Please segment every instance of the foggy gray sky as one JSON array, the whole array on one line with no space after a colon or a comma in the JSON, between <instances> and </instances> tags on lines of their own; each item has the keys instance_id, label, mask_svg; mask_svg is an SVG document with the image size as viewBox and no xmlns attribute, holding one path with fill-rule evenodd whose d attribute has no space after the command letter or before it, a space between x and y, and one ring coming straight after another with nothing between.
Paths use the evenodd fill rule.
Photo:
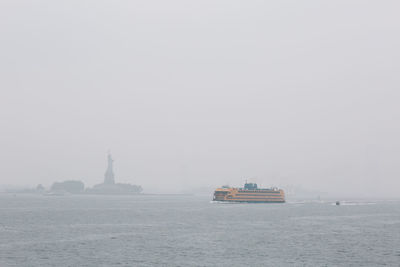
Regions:
<instances>
[{"instance_id":1,"label":"foggy gray sky","mask_svg":"<svg viewBox=\"0 0 400 267\"><path fill-rule=\"evenodd\" d=\"M400 22L398 1L242 1L235 0L171 1L152 0L130 1L26 1L2 0L0 4L0 115L1 123L0 184L46 184L67 179L82 179L87 186L102 182L106 164L106 151L111 149L115 162L116 181L143 185L145 192L172 192L199 186L240 185L246 177L265 186L297 184L306 188L330 192L342 191L359 195L400 196L400 109L399 104L400 90Z\"/></svg>"}]
</instances>

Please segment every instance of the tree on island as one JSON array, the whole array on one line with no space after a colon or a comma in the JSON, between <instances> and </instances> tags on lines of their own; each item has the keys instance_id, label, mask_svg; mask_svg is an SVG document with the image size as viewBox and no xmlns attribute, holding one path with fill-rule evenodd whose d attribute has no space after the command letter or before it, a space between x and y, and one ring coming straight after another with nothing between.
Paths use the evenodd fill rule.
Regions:
<instances>
[{"instance_id":1,"label":"tree on island","mask_svg":"<svg viewBox=\"0 0 400 267\"><path fill-rule=\"evenodd\" d=\"M84 192L84 183L80 181L68 180L69 181L57 182L53 183L53 184L51 187L51 191L54 192L65 192L73 194L79 194Z\"/></svg>"},{"instance_id":2,"label":"tree on island","mask_svg":"<svg viewBox=\"0 0 400 267\"><path fill-rule=\"evenodd\" d=\"M42 184L38 184L36 188L36 192L41 193L45 192L45 189L43 185Z\"/></svg>"}]
</instances>

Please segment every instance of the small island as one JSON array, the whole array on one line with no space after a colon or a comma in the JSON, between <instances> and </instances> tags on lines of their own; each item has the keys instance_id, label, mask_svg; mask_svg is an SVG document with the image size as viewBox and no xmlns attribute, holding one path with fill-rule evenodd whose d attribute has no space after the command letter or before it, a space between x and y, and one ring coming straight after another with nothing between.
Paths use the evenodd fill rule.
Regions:
<instances>
[{"instance_id":1,"label":"small island","mask_svg":"<svg viewBox=\"0 0 400 267\"><path fill-rule=\"evenodd\" d=\"M39 194L50 196L57 196L81 194L114 195L131 195L140 194L143 190L140 185L134 185L126 183L116 183L115 180L113 168L113 161L112 157L110 153L108 153L108 163L106 171L104 175L104 182L100 184L95 185L90 188L85 188L85 184L79 180L67 180L60 182L54 182L48 190L42 184L38 184L36 188L28 188L9 190L5 192L14 193Z\"/></svg>"},{"instance_id":2,"label":"small island","mask_svg":"<svg viewBox=\"0 0 400 267\"><path fill-rule=\"evenodd\" d=\"M135 185L119 183L115 183L113 168L113 161L112 157L110 153L108 153L108 165L104 177L104 183L95 185L91 188L87 188L85 192L87 194L93 194L116 195L123 195L138 194L142 192L142 187L139 185Z\"/></svg>"}]
</instances>

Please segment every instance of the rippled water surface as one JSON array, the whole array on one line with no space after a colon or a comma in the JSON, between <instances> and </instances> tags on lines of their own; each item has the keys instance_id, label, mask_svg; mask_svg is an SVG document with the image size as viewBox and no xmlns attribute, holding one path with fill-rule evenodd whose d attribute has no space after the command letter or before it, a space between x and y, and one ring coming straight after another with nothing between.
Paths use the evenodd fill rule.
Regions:
<instances>
[{"instance_id":1,"label":"rippled water surface","mask_svg":"<svg viewBox=\"0 0 400 267\"><path fill-rule=\"evenodd\" d=\"M328 203L244 204L228 204L210 203L209 197L184 196L56 196L0 195L0 266L270 266L400 266L400 202L391 201L343 203L346 205L336 206Z\"/></svg>"}]
</instances>

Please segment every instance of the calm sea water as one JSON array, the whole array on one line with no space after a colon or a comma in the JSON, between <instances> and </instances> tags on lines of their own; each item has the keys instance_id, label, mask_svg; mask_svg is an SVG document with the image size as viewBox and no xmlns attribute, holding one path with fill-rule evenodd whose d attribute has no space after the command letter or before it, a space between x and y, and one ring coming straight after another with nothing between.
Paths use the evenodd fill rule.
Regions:
<instances>
[{"instance_id":1,"label":"calm sea water","mask_svg":"<svg viewBox=\"0 0 400 267\"><path fill-rule=\"evenodd\" d=\"M0 195L0 266L221 266L400 266L400 202L359 202L336 206L331 203L242 204L226 204L210 203L210 197L185 196L48 196Z\"/></svg>"}]
</instances>

